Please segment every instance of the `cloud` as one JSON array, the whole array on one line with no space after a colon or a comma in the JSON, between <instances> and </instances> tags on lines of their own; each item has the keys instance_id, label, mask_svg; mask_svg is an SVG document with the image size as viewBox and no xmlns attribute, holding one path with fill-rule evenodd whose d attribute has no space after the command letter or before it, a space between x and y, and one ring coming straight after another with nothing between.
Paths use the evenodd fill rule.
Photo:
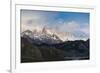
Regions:
<instances>
[{"instance_id":1,"label":"cloud","mask_svg":"<svg viewBox=\"0 0 100 73\"><path fill-rule=\"evenodd\" d=\"M44 26L48 26L48 24L50 28L51 26L49 25L53 24L57 15L56 13L48 12L40 11L26 10L21 10L21 24L23 27L24 25L23 30L26 29L27 26L29 29L29 26L31 30L32 26L34 30L35 27L42 27L40 29Z\"/></svg>"},{"instance_id":2,"label":"cloud","mask_svg":"<svg viewBox=\"0 0 100 73\"><path fill-rule=\"evenodd\" d=\"M89 35L90 33L90 28L88 23L85 23L84 25L80 27L80 31L84 32L84 33Z\"/></svg>"},{"instance_id":3,"label":"cloud","mask_svg":"<svg viewBox=\"0 0 100 73\"><path fill-rule=\"evenodd\" d=\"M62 24L61 25L59 29L62 29L60 30L67 32L65 31L70 32L77 31L80 27L80 26L77 22L73 21L68 21L70 22L65 22Z\"/></svg>"},{"instance_id":4,"label":"cloud","mask_svg":"<svg viewBox=\"0 0 100 73\"><path fill-rule=\"evenodd\" d=\"M21 13L21 22L22 30L20 31L24 32L23 31L28 29L32 30L37 27L44 27L42 26L46 24L45 20L45 16L44 18L43 15L39 13L31 11L32 10L27 11L29 10L22 10Z\"/></svg>"},{"instance_id":5,"label":"cloud","mask_svg":"<svg viewBox=\"0 0 100 73\"><path fill-rule=\"evenodd\" d=\"M81 39L88 39L89 37L90 32L89 31L89 24L85 23L81 24L73 20L74 21L71 21L67 22L69 21L63 22L59 25L57 27L56 31L65 32L66 33L70 33L70 35L74 35L74 38ZM58 29L59 29L59 30L58 31Z\"/></svg>"}]
</instances>

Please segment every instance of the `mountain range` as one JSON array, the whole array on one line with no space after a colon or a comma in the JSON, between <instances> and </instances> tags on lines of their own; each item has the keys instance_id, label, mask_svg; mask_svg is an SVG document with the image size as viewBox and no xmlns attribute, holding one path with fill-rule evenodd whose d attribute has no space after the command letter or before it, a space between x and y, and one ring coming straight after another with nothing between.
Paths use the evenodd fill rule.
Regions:
<instances>
[{"instance_id":1,"label":"mountain range","mask_svg":"<svg viewBox=\"0 0 100 73\"><path fill-rule=\"evenodd\" d=\"M51 31L51 30L45 28L45 27L40 31L36 30L30 31L32 30L26 30L21 33L21 61L22 63L31 62L37 62L52 61L59 61L74 60L89 60L89 39L87 40L74 40L68 39L69 37L69 35L66 36L66 40L63 40L62 37L59 36L62 34L58 34L56 33ZM70 38L72 38L71 35Z\"/></svg>"},{"instance_id":2,"label":"mountain range","mask_svg":"<svg viewBox=\"0 0 100 73\"><path fill-rule=\"evenodd\" d=\"M65 42L66 41L84 40L84 37L82 37L84 35L84 33L81 33L81 36L79 35L79 33L76 35L76 34L72 34L72 33L67 32L65 33L65 32L54 31L56 30L50 29L50 28L44 27L43 28L41 27L41 29L34 29L34 30L25 30L25 31L21 32L21 36L25 37L25 36L29 36L32 39L39 41L39 42L48 43L48 44L61 43L61 42ZM79 38L80 37L80 38ZM85 40L86 40L86 39Z\"/></svg>"}]
</instances>

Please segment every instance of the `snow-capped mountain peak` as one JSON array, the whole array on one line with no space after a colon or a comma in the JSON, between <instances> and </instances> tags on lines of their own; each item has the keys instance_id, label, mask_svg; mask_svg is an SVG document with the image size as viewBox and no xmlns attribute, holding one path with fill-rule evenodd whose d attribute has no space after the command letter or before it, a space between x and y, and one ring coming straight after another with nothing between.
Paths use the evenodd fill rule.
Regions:
<instances>
[{"instance_id":1,"label":"snow-capped mountain peak","mask_svg":"<svg viewBox=\"0 0 100 73\"><path fill-rule=\"evenodd\" d=\"M51 28L49 28L45 26L40 28L39 27L32 30L26 30L21 33L21 36L25 36L26 35L30 37L32 39L41 41L45 43L47 42L50 43L58 43L66 41L71 41L83 39L84 41L84 38L82 38L76 37L79 35L76 36L73 34L69 32L60 32L59 30L55 30Z\"/></svg>"},{"instance_id":2,"label":"snow-capped mountain peak","mask_svg":"<svg viewBox=\"0 0 100 73\"><path fill-rule=\"evenodd\" d=\"M28 30L27 30L21 33L21 36L25 37L24 36L26 35L30 37L32 39L37 40L44 43L59 43L63 41L54 33L49 29L48 29L45 27L43 27L40 32L40 28L39 30L37 29L32 30L34 31Z\"/></svg>"}]
</instances>

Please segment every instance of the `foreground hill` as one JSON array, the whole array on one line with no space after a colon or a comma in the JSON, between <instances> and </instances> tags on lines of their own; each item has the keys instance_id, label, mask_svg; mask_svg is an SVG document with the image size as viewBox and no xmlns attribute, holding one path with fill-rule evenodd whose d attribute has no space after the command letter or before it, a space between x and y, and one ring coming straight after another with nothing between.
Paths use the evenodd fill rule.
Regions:
<instances>
[{"instance_id":1,"label":"foreground hill","mask_svg":"<svg viewBox=\"0 0 100 73\"><path fill-rule=\"evenodd\" d=\"M22 63L29 62L35 62L50 61L57 61L72 60L85 60L89 59L89 40L85 41L81 40L72 41L68 41L55 44L40 43L35 40L32 39L28 37L21 37L21 61Z\"/></svg>"}]
</instances>

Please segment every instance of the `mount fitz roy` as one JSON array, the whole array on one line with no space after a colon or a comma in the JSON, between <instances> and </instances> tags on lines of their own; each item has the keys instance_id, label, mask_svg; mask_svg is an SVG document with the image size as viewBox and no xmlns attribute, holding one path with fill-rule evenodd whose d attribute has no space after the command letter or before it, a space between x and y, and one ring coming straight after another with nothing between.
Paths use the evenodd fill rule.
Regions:
<instances>
[{"instance_id":1,"label":"mount fitz roy","mask_svg":"<svg viewBox=\"0 0 100 73\"><path fill-rule=\"evenodd\" d=\"M62 41L56 34L52 33L50 33L49 29L48 31L45 27L40 31L36 29L32 31L31 30L27 30L21 33L22 38L23 37L27 37L31 39L32 40L33 40L38 43L42 43L53 44L62 42Z\"/></svg>"},{"instance_id":2,"label":"mount fitz roy","mask_svg":"<svg viewBox=\"0 0 100 73\"><path fill-rule=\"evenodd\" d=\"M38 43L44 43L51 44L55 44L67 41L73 41L75 39L73 35L69 33L64 33L55 31L51 29L44 27L40 29L38 28L39 29L29 30L28 29L24 31L21 33L21 37L31 38L29 39L36 41Z\"/></svg>"}]
</instances>

